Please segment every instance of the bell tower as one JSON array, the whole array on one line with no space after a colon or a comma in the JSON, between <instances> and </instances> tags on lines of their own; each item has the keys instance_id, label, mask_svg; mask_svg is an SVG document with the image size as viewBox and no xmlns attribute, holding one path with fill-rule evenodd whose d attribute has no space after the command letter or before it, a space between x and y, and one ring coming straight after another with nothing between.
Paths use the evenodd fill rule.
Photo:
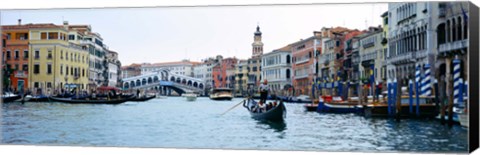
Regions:
<instances>
[{"instance_id":1,"label":"bell tower","mask_svg":"<svg viewBox=\"0 0 480 155\"><path fill-rule=\"evenodd\" d=\"M260 57L263 53L263 45L264 45L261 40L262 36L262 34L260 30L260 28L257 24L256 31L254 33L254 42L252 44L252 57Z\"/></svg>"}]
</instances>

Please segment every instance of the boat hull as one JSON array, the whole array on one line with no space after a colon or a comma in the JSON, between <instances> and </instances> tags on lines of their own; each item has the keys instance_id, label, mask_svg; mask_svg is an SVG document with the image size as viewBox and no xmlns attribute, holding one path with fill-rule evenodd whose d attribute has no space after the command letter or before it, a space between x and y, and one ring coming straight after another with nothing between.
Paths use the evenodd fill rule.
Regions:
<instances>
[{"instance_id":1,"label":"boat hull","mask_svg":"<svg viewBox=\"0 0 480 155\"><path fill-rule=\"evenodd\" d=\"M17 100L21 98L21 96L17 95L13 95L11 96L2 96L2 102L5 103L12 102Z\"/></svg>"},{"instance_id":2,"label":"boat hull","mask_svg":"<svg viewBox=\"0 0 480 155\"><path fill-rule=\"evenodd\" d=\"M51 100L59 102L75 104L120 104L130 100L131 98L114 99L110 100L79 100L68 98L63 98L51 97Z\"/></svg>"},{"instance_id":3,"label":"boat hull","mask_svg":"<svg viewBox=\"0 0 480 155\"><path fill-rule=\"evenodd\" d=\"M394 115L389 115L388 110L388 105L386 104L375 104L377 105L370 104L372 105L368 105L364 106L364 110L362 114L367 117L383 117L396 116ZM437 114L435 105L427 104L421 104L419 108L419 113L418 117L435 117ZM412 106L413 110L412 114L410 111L410 106L405 104L401 105L400 117L417 117L416 112L416 106L414 105ZM392 111L396 111L396 106L394 106L392 110Z\"/></svg>"},{"instance_id":4,"label":"boat hull","mask_svg":"<svg viewBox=\"0 0 480 155\"><path fill-rule=\"evenodd\" d=\"M219 101L226 100L232 100L233 97L229 96L220 96L216 97L210 97L210 99Z\"/></svg>"},{"instance_id":5,"label":"boat hull","mask_svg":"<svg viewBox=\"0 0 480 155\"><path fill-rule=\"evenodd\" d=\"M259 113L248 110L252 118L257 120L266 121L283 121L286 116L286 108L283 102L280 102L277 106L265 112ZM249 102L254 102L253 100L249 100Z\"/></svg>"},{"instance_id":6,"label":"boat hull","mask_svg":"<svg viewBox=\"0 0 480 155\"><path fill-rule=\"evenodd\" d=\"M141 102L147 101L152 99L157 97L155 96L155 94L154 96L145 97L137 98L135 97L130 100L130 101Z\"/></svg>"},{"instance_id":7,"label":"boat hull","mask_svg":"<svg viewBox=\"0 0 480 155\"><path fill-rule=\"evenodd\" d=\"M308 111L312 112L317 111L318 105L307 104L303 107L305 107L306 111Z\"/></svg>"},{"instance_id":8,"label":"boat hull","mask_svg":"<svg viewBox=\"0 0 480 155\"><path fill-rule=\"evenodd\" d=\"M318 112L333 113L355 113L359 112L364 108L357 106L357 104L344 103L346 104L338 103L319 103L321 104L317 110Z\"/></svg>"}]
</instances>

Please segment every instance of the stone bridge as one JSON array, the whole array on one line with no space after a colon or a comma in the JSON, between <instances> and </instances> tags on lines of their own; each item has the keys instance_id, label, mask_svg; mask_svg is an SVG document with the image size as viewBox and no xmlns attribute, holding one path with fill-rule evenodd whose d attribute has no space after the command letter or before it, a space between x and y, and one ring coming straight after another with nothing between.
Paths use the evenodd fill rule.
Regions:
<instances>
[{"instance_id":1,"label":"stone bridge","mask_svg":"<svg viewBox=\"0 0 480 155\"><path fill-rule=\"evenodd\" d=\"M204 93L204 88L205 84L204 84L203 80L183 75L175 74L166 69L151 73L128 78L122 79L123 85L123 90L142 89L153 89L157 90L163 94L169 95L172 90L176 92L180 95L187 92L193 92Z\"/></svg>"}]
</instances>

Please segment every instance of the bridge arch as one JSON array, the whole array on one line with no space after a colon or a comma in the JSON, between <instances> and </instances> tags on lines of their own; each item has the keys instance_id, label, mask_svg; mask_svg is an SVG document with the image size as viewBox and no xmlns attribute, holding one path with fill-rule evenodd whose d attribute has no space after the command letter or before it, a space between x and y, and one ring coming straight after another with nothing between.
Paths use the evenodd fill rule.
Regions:
<instances>
[{"instance_id":1,"label":"bridge arch","mask_svg":"<svg viewBox=\"0 0 480 155\"><path fill-rule=\"evenodd\" d=\"M180 77L177 77L176 82L178 83L182 82L181 81Z\"/></svg>"},{"instance_id":2,"label":"bridge arch","mask_svg":"<svg viewBox=\"0 0 480 155\"><path fill-rule=\"evenodd\" d=\"M193 87L198 88L198 84L199 83L195 82L193 83Z\"/></svg>"},{"instance_id":3,"label":"bridge arch","mask_svg":"<svg viewBox=\"0 0 480 155\"><path fill-rule=\"evenodd\" d=\"M144 77L142 80L142 85L146 85L147 81Z\"/></svg>"},{"instance_id":4,"label":"bridge arch","mask_svg":"<svg viewBox=\"0 0 480 155\"><path fill-rule=\"evenodd\" d=\"M200 90L201 89L205 88L204 87L204 86L201 82L199 85Z\"/></svg>"},{"instance_id":5,"label":"bridge arch","mask_svg":"<svg viewBox=\"0 0 480 155\"><path fill-rule=\"evenodd\" d=\"M147 82L149 84L151 84L153 81L154 80L150 77L148 77Z\"/></svg>"},{"instance_id":6,"label":"bridge arch","mask_svg":"<svg viewBox=\"0 0 480 155\"><path fill-rule=\"evenodd\" d=\"M137 78L135 86L141 86L141 82L139 78L138 80Z\"/></svg>"},{"instance_id":7,"label":"bridge arch","mask_svg":"<svg viewBox=\"0 0 480 155\"><path fill-rule=\"evenodd\" d=\"M188 86L192 86L193 84L191 80L188 80L187 84Z\"/></svg>"},{"instance_id":8,"label":"bridge arch","mask_svg":"<svg viewBox=\"0 0 480 155\"><path fill-rule=\"evenodd\" d=\"M158 82L159 80L158 76L154 76L153 78L153 82Z\"/></svg>"},{"instance_id":9,"label":"bridge arch","mask_svg":"<svg viewBox=\"0 0 480 155\"><path fill-rule=\"evenodd\" d=\"M135 87L135 82L134 81L130 81L130 83L131 87Z\"/></svg>"},{"instance_id":10,"label":"bridge arch","mask_svg":"<svg viewBox=\"0 0 480 155\"><path fill-rule=\"evenodd\" d=\"M170 81L174 82L175 81L175 77L173 75L170 79Z\"/></svg>"},{"instance_id":11,"label":"bridge arch","mask_svg":"<svg viewBox=\"0 0 480 155\"><path fill-rule=\"evenodd\" d=\"M124 82L124 87L125 89L129 89L129 83L127 81L125 84Z\"/></svg>"}]
</instances>

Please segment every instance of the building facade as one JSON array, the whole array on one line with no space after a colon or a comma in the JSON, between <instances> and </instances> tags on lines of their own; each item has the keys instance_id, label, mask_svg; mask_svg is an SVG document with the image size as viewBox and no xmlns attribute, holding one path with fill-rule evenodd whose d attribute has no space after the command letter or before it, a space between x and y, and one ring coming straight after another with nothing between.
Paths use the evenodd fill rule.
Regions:
<instances>
[{"instance_id":1,"label":"building facade","mask_svg":"<svg viewBox=\"0 0 480 155\"><path fill-rule=\"evenodd\" d=\"M199 62L194 62L187 60L181 60L183 61L172 62L168 62L149 64L145 64L141 66L141 74L148 74L154 72L161 71L159 70L167 69L171 71L172 73L192 77L194 76L193 66L199 64Z\"/></svg>"},{"instance_id":2,"label":"building facade","mask_svg":"<svg viewBox=\"0 0 480 155\"><path fill-rule=\"evenodd\" d=\"M292 79L292 83L293 87L292 92L288 92L291 94L293 93L296 95L300 95L302 94L307 95L311 95L312 84L316 78L318 74L317 68L318 64L316 57L322 53L322 47L321 38L322 36L320 32L315 31L313 36L306 39L303 39L297 42L291 44L292 58L292 68L293 72Z\"/></svg>"},{"instance_id":3,"label":"building facade","mask_svg":"<svg viewBox=\"0 0 480 155\"><path fill-rule=\"evenodd\" d=\"M248 79L248 73L247 69L248 65L248 61L246 60L239 60L235 68L236 68L235 73L235 95L238 96L245 96L248 89L247 81Z\"/></svg>"},{"instance_id":4,"label":"building facade","mask_svg":"<svg viewBox=\"0 0 480 155\"><path fill-rule=\"evenodd\" d=\"M291 46L285 46L285 47L278 49L266 54L262 55L262 77L267 80L271 91L275 94L280 95L285 93L288 89L292 87L292 69Z\"/></svg>"},{"instance_id":5,"label":"building facade","mask_svg":"<svg viewBox=\"0 0 480 155\"><path fill-rule=\"evenodd\" d=\"M21 26L21 20L19 20L17 25L6 26L2 26L2 31L5 35L5 39L3 45L5 46L3 52L4 52L5 58L4 64L5 64L6 70L4 78L7 78L5 85L13 91L24 92L24 90L28 89L28 73L29 65L28 67L29 51L29 30L27 26Z\"/></svg>"},{"instance_id":6,"label":"building facade","mask_svg":"<svg viewBox=\"0 0 480 155\"><path fill-rule=\"evenodd\" d=\"M121 79L130 78L128 77L133 77L141 75L141 69L140 69L142 65L143 64L133 64L126 66L122 66L121 69Z\"/></svg>"},{"instance_id":7,"label":"building facade","mask_svg":"<svg viewBox=\"0 0 480 155\"><path fill-rule=\"evenodd\" d=\"M256 89L259 85L262 78L261 75L261 57L263 54L263 47L264 45L262 41L262 34L258 25L254 34L254 41L252 44L252 57L248 59L247 63L248 65L247 69L248 79L247 83L248 87L252 89Z\"/></svg>"}]
</instances>

